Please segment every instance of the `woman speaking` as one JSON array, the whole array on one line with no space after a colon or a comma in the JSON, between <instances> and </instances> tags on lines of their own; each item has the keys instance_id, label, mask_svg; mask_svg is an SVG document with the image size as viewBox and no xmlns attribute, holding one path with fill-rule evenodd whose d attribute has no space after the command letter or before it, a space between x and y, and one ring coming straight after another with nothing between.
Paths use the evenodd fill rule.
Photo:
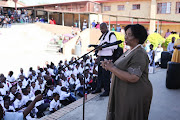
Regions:
<instances>
[{"instance_id":1,"label":"woman speaking","mask_svg":"<svg viewBox=\"0 0 180 120\"><path fill-rule=\"evenodd\" d=\"M101 66L105 69L111 71L112 73L111 89L110 92L108 109L107 114L107 120L147 120L148 118L152 96L152 86L148 78L148 71L149 61L148 56L142 45L145 41L147 38L147 32L145 28L141 25L137 24L133 25L129 25L125 27L125 43L130 46L130 49L127 51L113 64L111 60L105 60L101 62Z\"/></svg>"}]
</instances>

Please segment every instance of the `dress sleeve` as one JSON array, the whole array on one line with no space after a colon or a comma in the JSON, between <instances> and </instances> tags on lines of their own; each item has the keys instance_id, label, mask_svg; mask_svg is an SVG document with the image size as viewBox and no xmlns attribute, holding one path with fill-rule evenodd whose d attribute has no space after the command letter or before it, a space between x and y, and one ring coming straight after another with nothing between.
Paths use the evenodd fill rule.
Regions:
<instances>
[{"instance_id":1,"label":"dress sleeve","mask_svg":"<svg viewBox=\"0 0 180 120\"><path fill-rule=\"evenodd\" d=\"M143 72L146 68L147 66L148 68L147 58L147 54L146 54L141 50L139 50L134 53L136 54L134 54L129 62L127 71L131 74L136 75L139 77L141 77L141 76Z\"/></svg>"}]
</instances>

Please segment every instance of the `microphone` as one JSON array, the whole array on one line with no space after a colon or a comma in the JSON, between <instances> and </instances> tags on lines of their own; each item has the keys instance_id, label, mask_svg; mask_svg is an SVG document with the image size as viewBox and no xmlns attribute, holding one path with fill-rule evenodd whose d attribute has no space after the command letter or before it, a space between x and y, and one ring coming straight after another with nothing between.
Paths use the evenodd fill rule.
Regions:
<instances>
[{"instance_id":1,"label":"microphone","mask_svg":"<svg viewBox=\"0 0 180 120\"><path fill-rule=\"evenodd\" d=\"M95 48L99 46L97 45L91 44L87 46L90 47L94 47ZM104 42L101 46L105 44L109 44L106 42Z\"/></svg>"},{"instance_id":2,"label":"microphone","mask_svg":"<svg viewBox=\"0 0 180 120\"><path fill-rule=\"evenodd\" d=\"M98 46L98 45L91 44L87 46L90 47L94 47L94 48Z\"/></svg>"},{"instance_id":3,"label":"microphone","mask_svg":"<svg viewBox=\"0 0 180 120\"><path fill-rule=\"evenodd\" d=\"M112 43L108 43L105 45L101 47L104 48L105 48L116 45L121 44L123 42L120 40Z\"/></svg>"}]
</instances>

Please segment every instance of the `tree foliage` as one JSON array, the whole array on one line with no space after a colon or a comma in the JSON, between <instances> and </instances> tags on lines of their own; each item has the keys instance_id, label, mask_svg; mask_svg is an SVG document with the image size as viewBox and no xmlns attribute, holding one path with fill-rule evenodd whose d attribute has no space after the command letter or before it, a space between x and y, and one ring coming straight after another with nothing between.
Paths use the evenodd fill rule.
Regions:
<instances>
[{"instance_id":1,"label":"tree foliage","mask_svg":"<svg viewBox=\"0 0 180 120\"><path fill-rule=\"evenodd\" d=\"M172 37L175 37L175 40L180 39L179 35L177 34L170 34L166 39L164 44L163 42L163 45L166 49L168 45L172 40Z\"/></svg>"},{"instance_id":2,"label":"tree foliage","mask_svg":"<svg viewBox=\"0 0 180 120\"><path fill-rule=\"evenodd\" d=\"M152 45L153 43L154 49L157 48L158 44L161 44L165 42L165 38L164 38L158 33L154 33L150 34L147 38L147 40L149 40Z\"/></svg>"}]
</instances>

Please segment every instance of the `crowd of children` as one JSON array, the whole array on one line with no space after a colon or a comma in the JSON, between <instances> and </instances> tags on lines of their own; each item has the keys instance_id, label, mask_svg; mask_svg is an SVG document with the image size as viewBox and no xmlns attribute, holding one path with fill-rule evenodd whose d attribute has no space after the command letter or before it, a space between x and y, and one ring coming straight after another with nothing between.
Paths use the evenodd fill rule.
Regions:
<instances>
[{"instance_id":1,"label":"crowd of children","mask_svg":"<svg viewBox=\"0 0 180 120\"><path fill-rule=\"evenodd\" d=\"M92 56L88 56L83 60L77 60L73 56L70 61L65 60L64 63L61 60L56 67L54 63L46 64L46 66L42 68L38 66L36 71L31 66L26 76L25 72L24 74L23 68L20 68L20 72L17 78L15 78L11 70L6 78L3 74L0 74L0 103L5 111L12 112L21 112L36 98L34 97L40 94L43 94L43 100L37 102L34 108L31 112L25 119L31 119L40 118L44 116L44 111L48 109L52 113L56 111L62 107L67 105L77 100L76 99L84 96L83 92L83 88L85 84L85 90L87 94L92 90L94 90L96 86L97 72L97 60L92 58Z\"/></svg>"}]
</instances>

